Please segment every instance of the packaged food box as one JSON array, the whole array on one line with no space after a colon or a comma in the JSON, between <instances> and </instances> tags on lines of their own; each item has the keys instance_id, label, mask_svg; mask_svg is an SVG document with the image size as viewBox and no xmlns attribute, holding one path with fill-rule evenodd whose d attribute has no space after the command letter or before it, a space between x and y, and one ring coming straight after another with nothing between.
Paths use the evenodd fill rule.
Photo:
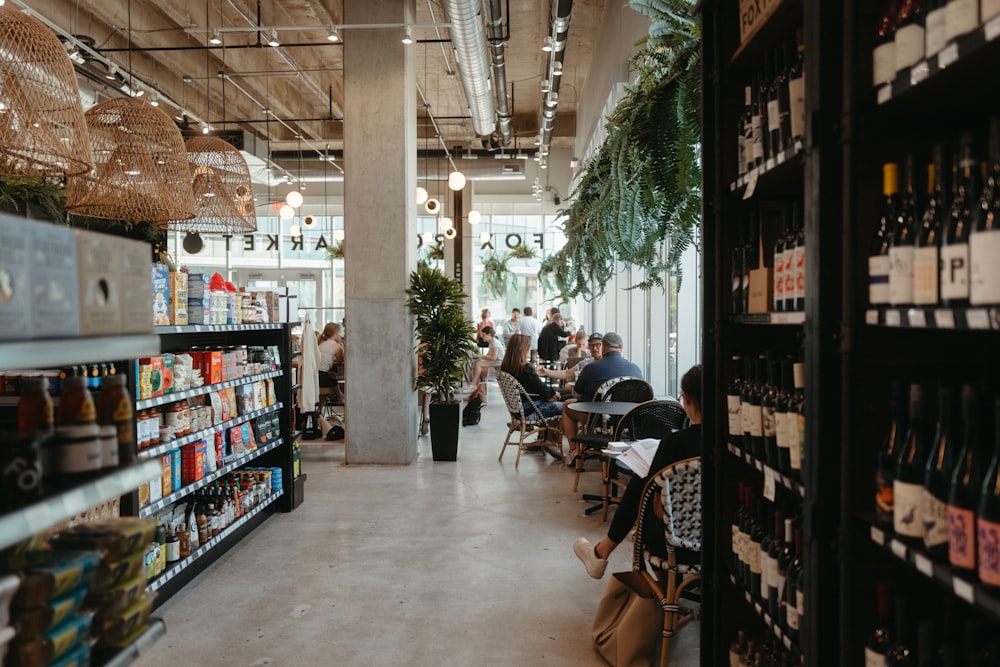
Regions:
<instances>
[{"instance_id":1,"label":"packaged food box","mask_svg":"<svg viewBox=\"0 0 1000 667\"><path fill-rule=\"evenodd\" d=\"M174 374L174 364L175 356L171 353L163 353L161 356L161 362L162 366L161 373L161 388L163 394L169 394L174 392L173 382Z\"/></svg>"},{"instance_id":2,"label":"packaged food box","mask_svg":"<svg viewBox=\"0 0 1000 667\"><path fill-rule=\"evenodd\" d=\"M0 340L9 339L24 339L31 338L33 333L31 311L32 304L30 234L25 220L5 215L0 215Z\"/></svg>"},{"instance_id":3,"label":"packaged food box","mask_svg":"<svg viewBox=\"0 0 1000 667\"><path fill-rule=\"evenodd\" d=\"M179 449L175 449L170 452L171 462L171 475L172 487L171 492L175 492L180 490L182 486L181 461L181 452Z\"/></svg>"},{"instance_id":4,"label":"packaged food box","mask_svg":"<svg viewBox=\"0 0 1000 667\"><path fill-rule=\"evenodd\" d=\"M244 443L243 434L243 430L241 426L236 426L228 430L229 438L230 450L234 456L239 456L245 454L247 450Z\"/></svg>"},{"instance_id":5,"label":"packaged food box","mask_svg":"<svg viewBox=\"0 0 1000 667\"><path fill-rule=\"evenodd\" d=\"M132 553L116 561L108 563L102 561L97 570L92 591L98 592L107 590L133 578L143 572L145 549Z\"/></svg>"},{"instance_id":6,"label":"packaged food box","mask_svg":"<svg viewBox=\"0 0 1000 667\"><path fill-rule=\"evenodd\" d=\"M150 592L144 592L135 601L119 614L105 618L101 626L94 628L94 634L98 637L96 647L101 648L108 648L122 646L129 642L131 637L145 627L152 611L155 595Z\"/></svg>"},{"instance_id":7,"label":"packaged food box","mask_svg":"<svg viewBox=\"0 0 1000 667\"><path fill-rule=\"evenodd\" d=\"M149 270L151 254L151 247L148 242L108 235L108 241L117 244L117 250L121 312L121 334L138 334L153 333L153 323L149 316L150 305L153 301L152 284L146 277Z\"/></svg>"},{"instance_id":8,"label":"packaged food box","mask_svg":"<svg viewBox=\"0 0 1000 667\"><path fill-rule=\"evenodd\" d=\"M121 614L141 596L146 590L147 580L144 574L140 574L101 592L92 592L86 596L86 608L93 610L95 615L93 623L95 628L100 628L105 620Z\"/></svg>"},{"instance_id":9,"label":"packaged food box","mask_svg":"<svg viewBox=\"0 0 1000 667\"><path fill-rule=\"evenodd\" d=\"M172 457L170 453L167 453L162 455L161 459L162 465L161 488L163 497L169 496L173 491L172 472L173 468L172 463Z\"/></svg>"},{"instance_id":10,"label":"packaged food box","mask_svg":"<svg viewBox=\"0 0 1000 667\"><path fill-rule=\"evenodd\" d=\"M199 324L210 324L210 310L208 300L203 298L188 296L188 324L192 325Z\"/></svg>"},{"instance_id":11,"label":"packaged food box","mask_svg":"<svg viewBox=\"0 0 1000 667\"><path fill-rule=\"evenodd\" d=\"M209 284L210 282L210 275L202 273L193 273L188 275L187 294L189 302L189 315L190 313L190 303L191 299L204 300L210 292Z\"/></svg>"},{"instance_id":12,"label":"packaged food box","mask_svg":"<svg viewBox=\"0 0 1000 667\"><path fill-rule=\"evenodd\" d=\"M48 667L90 667L91 663L91 656L92 648L91 643L86 642L73 649L61 658L50 663Z\"/></svg>"},{"instance_id":13,"label":"packaged food box","mask_svg":"<svg viewBox=\"0 0 1000 667\"><path fill-rule=\"evenodd\" d=\"M153 521L136 517L124 517L118 520L82 524L63 530L48 540L54 549L65 550L90 550L100 552L104 562L113 562L139 551L144 551L154 538L156 526Z\"/></svg>"},{"instance_id":14,"label":"packaged food box","mask_svg":"<svg viewBox=\"0 0 1000 667\"><path fill-rule=\"evenodd\" d=\"M121 331L121 318L122 310L120 292L120 278L118 254L119 238L79 229L75 229L78 261L78 274L77 283L79 291L80 317L80 334L85 336L90 335L118 335Z\"/></svg>"},{"instance_id":15,"label":"packaged food box","mask_svg":"<svg viewBox=\"0 0 1000 667\"><path fill-rule=\"evenodd\" d=\"M47 552L35 551L24 555L23 571L21 583L13 603L14 607L19 608L39 606L83 586L89 586L94 582L101 559L100 553L90 551L57 551Z\"/></svg>"},{"instance_id":16,"label":"packaged food box","mask_svg":"<svg viewBox=\"0 0 1000 667\"><path fill-rule=\"evenodd\" d=\"M206 449L204 443L192 443L181 448L182 458L182 480L184 484L191 484L205 477L205 459Z\"/></svg>"},{"instance_id":17,"label":"packaged food box","mask_svg":"<svg viewBox=\"0 0 1000 667\"><path fill-rule=\"evenodd\" d=\"M31 287L30 331L35 338L74 336L81 335L81 308L80 291L73 288L80 278L78 271L77 238L73 229L50 223L28 223L22 220L21 224L26 224L31 238L31 247L29 283ZM96 323L97 328L118 331L119 317L115 313L113 327ZM93 317L88 314L88 320L93 322Z\"/></svg>"},{"instance_id":18,"label":"packaged food box","mask_svg":"<svg viewBox=\"0 0 1000 667\"><path fill-rule=\"evenodd\" d=\"M162 499L162 480L160 476L158 476L148 482L149 496L149 503L153 503Z\"/></svg>"},{"instance_id":19,"label":"packaged food box","mask_svg":"<svg viewBox=\"0 0 1000 667\"><path fill-rule=\"evenodd\" d=\"M10 657L18 667L43 667L75 650L80 643L89 636L93 614L85 613L71 617L55 628L35 639L24 641L19 638L11 645Z\"/></svg>"},{"instance_id":20,"label":"packaged food box","mask_svg":"<svg viewBox=\"0 0 1000 667\"><path fill-rule=\"evenodd\" d=\"M184 326L188 324L187 296L187 274L182 272L170 272L168 279L168 289L170 297L170 323L179 326Z\"/></svg>"},{"instance_id":21,"label":"packaged food box","mask_svg":"<svg viewBox=\"0 0 1000 667\"><path fill-rule=\"evenodd\" d=\"M154 326L162 326L170 324L170 306L168 285L169 271L168 267L164 264L154 263L152 266L152 288L153 322Z\"/></svg>"},{"instance_id":22,"label":"packaged food box","mask_svg":"<svg viewBox=\"0 0 1000 667\"><path fill-rule=\"evenodd\" d=\"M21 609L17 611L15 624L18 629L18 637L22 640L29 640L37 638L55 628L72 616L80 609L88 595L88 588L84 586L65 595L40 606Z\"/></svg>"}]
</instances>

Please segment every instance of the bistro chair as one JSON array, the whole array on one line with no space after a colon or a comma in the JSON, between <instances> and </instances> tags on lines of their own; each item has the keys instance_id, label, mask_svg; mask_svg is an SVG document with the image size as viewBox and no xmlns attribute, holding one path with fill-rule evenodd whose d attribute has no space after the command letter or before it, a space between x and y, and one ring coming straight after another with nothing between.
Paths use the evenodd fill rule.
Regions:
<instances>
[{"instance_id":1,"label":"bistro chair","mask_svg":"<svg viewBox=\"0 0 1000 667\"><path fill-rule=\"evenodd\" d=\"M557 436L551 444L556 447L555 442L561 442L562 435L559 415L547 418L543 416L528 393L520 382L509 373L497 371L497 381L510 416L507 433L498 459L501 463L506 448L511 442L512 435L517 432L519 436L517 455L514 468L518 467L521 454L527 446L525 440L527 436L537 433Z\"/></svg>"},{"instance_id":2,"label":"bistro chair","mask_svg":"<svg viewBox=\"0 0 1000 667\"><path fill-rule=\"evenodd\" d=\"M677 549L684 549L688 555L693 552L700 556L702 527L701 482L701 458L693 457L670 464L653 475L644 488L637 527L634 540L633 569L639 571L649 584L664 611L660 666L667 667L669 660L669 648L671 640L678 630L693 620L700 620L700 564L687 564L678 562ZM666 557L652 554L646 547L648 531L664 529ZM658 493L663 507L663 525L656 521L652 504ZM697 602L693 609L679 604L682 597ZM656 577L644 566L648 563Z\"/></svg>"}]
</instances>

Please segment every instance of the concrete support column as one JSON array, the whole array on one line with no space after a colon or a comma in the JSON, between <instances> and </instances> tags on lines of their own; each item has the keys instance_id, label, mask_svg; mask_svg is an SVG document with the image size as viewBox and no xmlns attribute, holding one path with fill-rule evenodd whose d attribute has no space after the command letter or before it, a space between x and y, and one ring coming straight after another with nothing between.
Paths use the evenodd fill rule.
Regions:
<instances>
[{"instance_id":1,"label":"concrete support column","mask_svg":"<svg viewBox=\"0 0 1000 667\"><path fill-rule=\"evenodd\" d=\"M347 330L347 458L350 463L410 464L415 458L418 423L417 399L413 387L416 371L412 317L405 306L409 275L416 266L416 107L415 64L411 49L400 42L403 30L399 25L413 21L416 0L344 0L345 24L392 24L396 27L353 29L344 34L344 145L345 282Z\"/></svg>"}]
</instances>

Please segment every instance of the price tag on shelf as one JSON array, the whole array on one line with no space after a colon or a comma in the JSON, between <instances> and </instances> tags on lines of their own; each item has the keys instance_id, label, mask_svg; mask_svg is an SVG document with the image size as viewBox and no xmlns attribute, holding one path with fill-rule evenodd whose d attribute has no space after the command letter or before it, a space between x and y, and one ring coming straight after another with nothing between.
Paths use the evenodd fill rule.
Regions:
<instances>
[{"instance_id":1,"label":"price tag on shelf","mask_svg":"<svg viewBox=\"0 0 1000 667\"><path fill-rule=\"evenodd\" d=\"M897 327L901 326L901 315L900 310L890 309L885 312L885 324L888 326Z\"/></svg>"},{"instance_id":2,"label":"price tag on shelf","mask_svg":"<svg viewBox=\"0 0 1000 667\"><path fill-rule=\"evenodd\" d=\"M959 57L958 44L956 43L952 43L938 54L938 66L940 69L944 69L957 61Z\"/></svg>"},{"instance_id":3,"label":"price tag on shelf","mask_svg":"<svg viewBox=\"0 0 1000 667\"><path fill-rule=\"evenodd\" d=\"M745 200L752 197L756 188L758 177L758 172L755 168L746 175L746 188L744 191L742 198Z\"/></svg>"},{"instance_id":4,"label":"price tag on shelf","mask_svg":"<svg viewBox=\"0 0 1000 667\"><path fill-rule=\"evenodd\" d=\"M966 321L969 329L980 330L990 330L990 321L989 312L985 309L974 308L966 311Z\"/></svg>"},{"instance_id":5,"label":"price tag on shelf","mask_svg":"<svg viewBox=\"0 0 1000 667\"><path fill-rule=\"evenodd\" d=\"M958 577L953 577L953 589L956 595L970 603L974 603L974 589L972 584Z\"/></svg>"},{"instance_id":6,"label":"price tag on shelf","mask_svg":"<svg viewBox=\"0 0 1000 667\"><path fill-rule=\"evenodd\" d=\"M922 61L913 66L910 71L910 85L915 86L925 80L929 74L929 63L925 60Z\"/></svg>"},{"instance_id":7,"label":"price tag on shelf","mask_svg":"<svg viewBox=\"0 0 1000 667\"><path fill-rule=\"evenodd\" d=\"M872 541L881 546L884 546L885 542L885 535L883 531L875 526L870 526L870 534Z\"/></svg>"},{"instance_id":8,"label":"price tag on shelf","mask_svg":"<svg viewBox=\"0 0 1000 667\"><path fill-rule=\"evenodd\" d=\"M763 466L761 462L759 461L754 461L754 466L758 471L763 472Z\"/></svg>"},{"instance_id":9,"label":"price tag on shelf","mask_svg":"<svg viewBox=\"0 0 1000 667\"><path fill-rule=\"evenodd\" d=\"M774 158L770 158L766 161L765 166L765 170L768 171L774 168L775 164L775 162Z\"/></svg>"},{"instance_id":10,"label":"price tag on shelf","mask_svg":"<svg viewBox=\"0 0 1000 667\"><path fill-rule=\"evenodd\" d=\"M756 611L758 615L762 614L762 609L760 604L755 602L754 605L755 611Z\"/></svg>"},{"instance_id":11,"label":"price tag on shelf","mask_svg":"<svg viewBox=\"0 0 1000 667\"><path fill-rule=\"evenodd\" d=\"M745 592L745 598L747 603L751 603L752 602L751 597L749 592Z\"/></svg>"},{"instance_id":12,"label":"price tag on shelf","mask_svg":"<svg viewBox=\"0 0 1000 667\"><path fill-rule=\"evenodd\" d=\"M878 310L867 310L865 314L865 321L867 325L878 325L879 321L879 314Z\"/></svg>"},{"instance_id":13,"label":"price tag on shelf","mask_svg":"<svg viewBox=\"0 0 1000 667\"><path fill-rule=\"evenodd\" d=\"M883 104L887 102L891 99L892 95L891 85L888 84L881 87L877 92L877 100L878 104Z\"/></svg>"},{"instance_id":14,"label":"price tag on shelf","mask_svg":"<svg viewBox=\"0 0 1000 667\"><path fill-rule=\"evenodd\" d=\"M23 512L26 523L29 529L33 534L41 532L50 526L53 522L52 516L46 503L42 503L27 507Z\"/></svg>"},{"instance_id":15,"label":"price tag on shelf","mask_svg":"<svg viewBox=\"0 0 1000 667\"><path fill-rule=\"evenodd\" d=\"M783 637L783 642L786 648L786 649L791 650L792 645L790 639L787 635Z\"/></svg>"},{"instance_id":16,"label":"price tag on shelf","mask_svg":"<svg viewBox=\"0 0 1000 667\"><path fill-rule=\"evenodd\" d=\"M937 327L943 329L955 329L955 323L954 312L949 309L936 309L934 313L935 322Z\"/></svg>"},{"instance_id":17,"label":"price tag on shelf","mask_svg":"<svg viewBox=\"0 0 1000 667\"><path fill-rule=\"evenodd\" d=\"M782 164L785 161L786 157L786 153L787 152L783 151L777 155L775 159L775 164L778 165Z\"/></svg>"},{"instance_id":18,"label":"price tag on shelf","mask_svg":"<svg viewBox=\"0 0 1000 667\"><path fill-rule=\"evenodd\" d=\"M893 554L897 557L903 560L906 560L907 553L907 549L905 545L897 540L893 538L890 542L890 548Z\"/></svg>"},{"instance_id":19,"label":"price tag on shelf","mask_svg":"<svg viewBox=\"0 0 1000 667\"><path fill-rule=\"evenodd\" d=\"M919 553L914 553L914 562L917 570L929 577L933 577L933 565L929 558Z\"/></svg>"},{"instance_id":20,"label":"price tag on shelf","mask_svg":"<svg viewBox=\"0 0 1000 667\"><path fill-rule=\"evenodd\" d=\"M991 41L1000 36L1000 15L988 21L984 26L984 34L986 41Z\"/></svg>"},{"instance_id":21,"label":"price tag on shelf","mask_svg":"<svg viewBox=\"0 0 1000 667\"><path fill-rule=\"evenodd\" d=\"M925 312L921 309L917 308L913 308L908 311L908 322L911 327L918 328L925 328L927 325Z\"/></svg>"},{"instance_id":22,"label":"price tag on shelf","mask_svg":"<svg viewBox=\"0 0 1000 667\"><path fill-rule=\"evenodd\" d=\"M68 515L74 515L83 512L88 509L89 505L86 494L82 489L74 489L62 495L63 504Z\"/></svg>"},{"instance_id":23,"label":"price tag on shelf","mask_svg":"<svg viewBox=\"0 0 1000 667\"><path fill-rule=\"evenodd\" d=\"M743 456L746 463L752 465L753 461L749 453L745 452L744 452Z\"/></svg>"},{"instance_id":24,"label":"price tag on shelf","mask_svg":"<svg viewBox=\"0 0 1000 667\"><path fill-rule=\"evenodd\" d=\"M763 494L766 499L772 502L775 500L775 472L769 467L764 467L764 485Z\"/></svg>"}]
</instances>

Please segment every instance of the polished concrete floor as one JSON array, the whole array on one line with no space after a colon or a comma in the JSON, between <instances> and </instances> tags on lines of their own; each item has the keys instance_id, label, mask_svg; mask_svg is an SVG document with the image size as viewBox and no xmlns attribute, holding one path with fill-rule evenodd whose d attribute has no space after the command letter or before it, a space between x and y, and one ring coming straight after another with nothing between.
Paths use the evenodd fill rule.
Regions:
<instances>
[{"instance_id":1,"label":"polished concrete floor","mask_svg":"<svg viewBox=\"0 0 1000 667\"><path fill-rule=\"evenodd\" d=\"M514 466L516 450L509 446L502 462L497 461L507 416L497 386L492 382L480 425L462 429L457 463L432 462L429 437L420 437L418 461L409 466L344 466L342 445L304 445L302 466L308 475L304 504L290 514L277 514L166 603L156 613L166 621L167 634L134 664L138 667L172 667L176 665L265 666L596 665L604 664L591 647L590 627L596 607L611 572L630 569L631 540L614 553L603 581L592 580L571 550L576 536L599 539L608 528L598 515L584 516L585 503L572 491L573 475L562 462L535 453L523 454L518 470ZM698 623L683 629L670 651L672 667L698 665ZM581 482L581 491L598 492L598 473L590 473Z\"/></svg>"}]
</instances>

